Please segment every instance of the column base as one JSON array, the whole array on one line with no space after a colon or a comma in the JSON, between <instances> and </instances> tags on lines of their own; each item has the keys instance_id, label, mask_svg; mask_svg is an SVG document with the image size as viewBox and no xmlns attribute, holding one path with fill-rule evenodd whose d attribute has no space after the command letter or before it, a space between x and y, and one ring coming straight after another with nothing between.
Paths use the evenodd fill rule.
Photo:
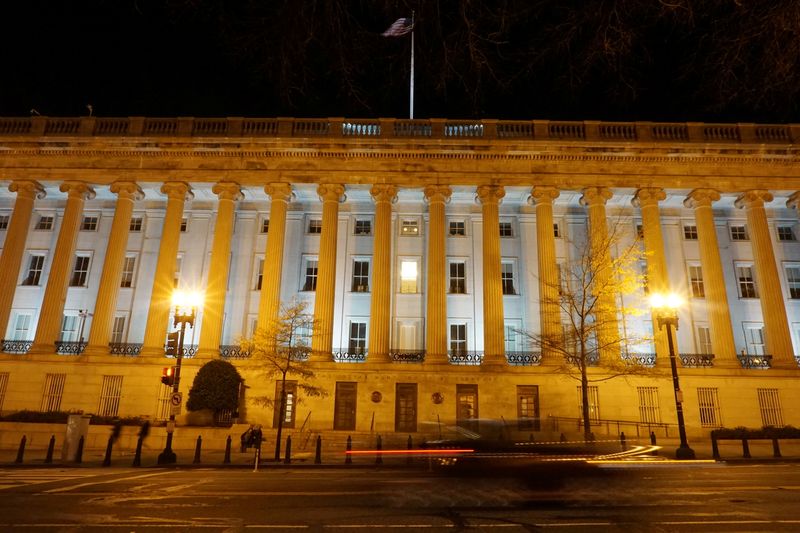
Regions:
<instances>
[{"instance_id":1,"label":"column base","mask_svg":"<svg viewBox=\"0 0 800 533\"><path fill-rule=\"evenodd\" d=\"M55 343L50 344L46 343L34 343L28 351L27 354L32 355L39 355L50 354L55 355L56 353Z\"/></svg>"},{"instance_id":2,"label":"column base","mask_svg":"<svg viewBox=\"0 0 800 533\"><path fill-rule=\"evenodd\" d=\"M105 356L110 355L110 350L108 345L87 345L82 354L82 355L93 356Z\"/></svg>"},{"instance_id":3,"label":"column base","mask_svg":"<svg viewBox=\"0 0 800 533\"><path fill-rule=\"evenodd\" d=\"M694 450L688 446L680 446L676 451L675 455L676 459L683 460L695 460L695 454Z\"/></svg>"},{"instance_id":4,"label":"column base","mask_svg":"<svg viewBox=\"0 0 800 533\"><path fill-rule=\"evenodd\" d=\"M163 347L143 346L139 352L140 357L155 357L162 358L166 355Z\"/></svg>"},{"instance_id":5,"label":"column base","mask_svg":"<svg viewBox=\"0 0 800 533\"><path fill-rule=\"evenodd\" d=\"M206 360L219 359L220 355L219 349L200 348L197 352L192 359L199 360Z\"/></svg>"}]
</instances>

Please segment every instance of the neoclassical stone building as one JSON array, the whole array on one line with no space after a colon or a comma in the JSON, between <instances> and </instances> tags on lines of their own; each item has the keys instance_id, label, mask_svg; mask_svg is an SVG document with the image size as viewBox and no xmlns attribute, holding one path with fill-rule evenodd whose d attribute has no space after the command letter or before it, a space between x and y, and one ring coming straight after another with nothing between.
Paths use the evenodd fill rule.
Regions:
<instances>
[{"instance_id":1,"label":"neoclassical stone building","mask_svg":"<svg viewBox=\"0 0 800 533\"><path fill-rule=\"evenodd\" d=\"M203 290L204 303L186 339L190 349L181 386L185 391L202 362L218 356L232 360L246 378L246 397L274 394L276 385L256 373L236 342L276 316L282 303L297 299L308 302L320 331L313 335L311 364L328 397L293 401L286 423L320 431L416 432L435 422L474 418L503 420L526 433L551 420L579 417L580 399L574 380L557 372L557 355L533 351L519 331L551 333L561 328L560 314L544 295L558 285L559 266L576 253L570 243L597 235L612 219L622 224L630 239L642 237L648 286L686 295L676 339L686 418L690 434L700 435L718 426L800 425L800 374L796 353L800 353L799 126L738 124L326 119L58 118L0 118L0 215L0 329L5 336L0 361L0 410L74 410L111 415L164 417L168 388L159 383L162 368L171 364L162 347L171 325L170 295L175 288ZM622 334L654 336L652 346L635 350L656 354L654 375L597 382L591 389L592 414L597 420L675 424L675 408L665 339L650 317L619 315ZM247 403L246 419L271 426L276 414Z\"/></svg>"}]
</instances>

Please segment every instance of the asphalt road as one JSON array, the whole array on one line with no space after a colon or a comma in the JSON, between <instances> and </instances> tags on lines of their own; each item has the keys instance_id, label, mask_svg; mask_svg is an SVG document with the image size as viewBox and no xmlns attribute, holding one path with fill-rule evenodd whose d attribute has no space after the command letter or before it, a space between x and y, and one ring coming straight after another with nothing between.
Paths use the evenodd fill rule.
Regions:
<instances>
[{"instance_id":1,"label":"asphalt road","mask_svg":"<svg viewBox=\"0 0 800 533\"><path fill-rule=\"evenodd\" d=\"M16 468L0 469L0 531L232 531L255 530L284 531L358 531L372 528L384 531L587 531L800 531L800 463L746 465L663 463L577 469L550 466L546 469L471 470L464 472L363 468L266 467L259 470L202 468L184 469Z\"/></svg>"}]
</instances>

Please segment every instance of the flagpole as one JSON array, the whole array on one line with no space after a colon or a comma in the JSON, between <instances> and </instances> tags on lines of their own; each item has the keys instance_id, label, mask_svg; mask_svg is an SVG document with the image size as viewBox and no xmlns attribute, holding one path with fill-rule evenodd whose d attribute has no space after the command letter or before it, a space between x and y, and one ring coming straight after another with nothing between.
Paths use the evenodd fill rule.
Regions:
<instances>
[{"instance_id":1,"label":"flagpole","mask_svg":"<svg viewBox=\"0 0 800 533\"><path fill-rule=\"evenodd\" d=\"M411 48L410 71L410 108L410 119L414 119L414 12L412 9L411 26Z\"/></svg>"}]
</instances>

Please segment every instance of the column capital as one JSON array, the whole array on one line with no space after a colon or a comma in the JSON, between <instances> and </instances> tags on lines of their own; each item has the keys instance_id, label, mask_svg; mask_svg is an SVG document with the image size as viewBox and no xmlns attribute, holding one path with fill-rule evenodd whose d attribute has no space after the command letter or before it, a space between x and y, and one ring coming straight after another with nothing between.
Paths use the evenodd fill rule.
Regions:
<instances>
[{"instance_id":1,"label":"column capital","mask_svg":"<svg viewBox=\"0 0 800 533\"><path fill-rule=\"evenodd\" d=\"M64 181L59 188L60 191L68 194L68 197L78 198L82 200L93 199L96 194L93 188L87 183L79 181Z\"/></svg>"},{"instance_id":2,"label":"column capital","mask_svg":"<svg viewBox=\"0 0 800 533\"><path fill-rule=\"evenodd\" d=\"M232 182L219 182L212 187L212 192L218 196L220 200L226 200L237 201L243 199L243 193L239 184Z\"/></svg>"},{"instance_id":3,"label":"column capital","mask_svg":"<svg viewBox=\"0 0 800 533\"><path fill-rule=\"evenodd\" d=\"M396 198L398 188L393 185L376 184L371 187L370 193L376 203L387 202L392 203Z\"/></svg>"},{"instance_id":4,"label":"column capital","mask_svg":"<svg viewBox=\"0 0 800 533\"><path fill-rule=\"evenodd\" d=\"M265 193L270 196L272 201L283 201L288 203L291 199L293 193L291 184L287 183L271 183L264 186Z\"/></svg>"},{"instance_id":5,"label":"column capital","mask_svg":"<svg viewBox=\"0 0 800 533\"><path fill-rule=\"evenodd\" d=\"M583 194L580 199L580 203L585 206L600 205L605 205L608 200L614 195L608 188L602 187L591 187L583 190Z\"/></svg>"},{"instance_id":6,"label":"column capital","mask_svg":"<svg viewBox=\"0 0 800 533\"><path fill-rule=\"evenodd\" d=\"M504 187L500 186L479 186L476 191L476 195L482 204L498 204L505 195Z\"/></svg>"},{"instance_id":7,"label":"column capital","mask_svg":"<svg viewBox=\"0 0 800 533\"><path fill-rule=\"evenodd\" d=\"M556 187L542 186L534 186L531 191L531 197L536 204L541 203L551 203L560 196L560 192Z\"/></svg>"},{"instance_id":8,"label":"column capital","mask_svg":"<svg viewBox=\"0 0 800 533\"><path fill-rule=\"evenodd\" d=\"M111 192L117 194L119 198L129 199L135 201L143 199L145 194L137 183L128 181L118 181L111 184L109 188Z\"/></svg>"},{"instance_id":9,"label":"column capital","mask_svg":"<svg viewBox=\"0 0 800 533\"><path fill-rule=\"evenodd\" d=\"M637 190L631 202L634 207L640 207L658 205L658 202L662 201L667 198L665 192L662 188L653 187L649 188L642 188Z\"/></svg>"},{"instance_id":10,"label":"column capital","mask_svg":"<svg viewBox=\"0 0 800 533\"><path fill-rule=\"evenodd\" d=\"M340 202L345 192L344 186L340 184L320 184L317 189L317 193L322 202Z\"/></svg>"},{"instance_id":11,"label":"column capital","mask_svg":"<svg viewBox=\"0 0 800 533\"><path fill-rule=\"evenodd\" d=\"M10 183L8 187L9 191L15 192L20 196L26 196L37 199L42 199L46 197L46 192L43 186L39 182L24 180L15 180Z\"/></svg>"},{"instance_id":12,"label":"column capital","mask_svg":"<svg viewBox=\"0 0 800 533\"><path fill-rule=\"evenodd\" d=\"M427 203L444 203L448 201L452 193L452 191L450 187L446 185L431 185L424 188L424 196Z\"/></svg>"},{"instance_id":13,"label":"column capital","mask_svg":"<svg viewBox=\"0 0 800 533\"><path fill-rule=\"evenodd\" d=\"M194 196L190 186L184 182L166 182L161 187L160 191L171 199L184 201L187 200L192 200Z\"/></svg>"},{"instance_id":14,"label":"column capital","mask_svg":"<svg viewBox=\"0 0 800 533\"><path fill-rule=\"evenodd\" d=\"M764 203L769 203L775 198L769 191L763 190L755 189L743 192L736 200L734 204L736 208L741 208L764 207Z\"/></svg>"},{"instance_id":15,"label":"column capital","mask_svg":"<svg viewBox=\"0 0 800 533\"><path fill-rule=\"evenodd\" d=\"M719 201L721 197L718 191L713 189L699 188L691 191L683 202L685 207L689 208L710 207L713 202Z\"/></svg>"}]
</instances>

